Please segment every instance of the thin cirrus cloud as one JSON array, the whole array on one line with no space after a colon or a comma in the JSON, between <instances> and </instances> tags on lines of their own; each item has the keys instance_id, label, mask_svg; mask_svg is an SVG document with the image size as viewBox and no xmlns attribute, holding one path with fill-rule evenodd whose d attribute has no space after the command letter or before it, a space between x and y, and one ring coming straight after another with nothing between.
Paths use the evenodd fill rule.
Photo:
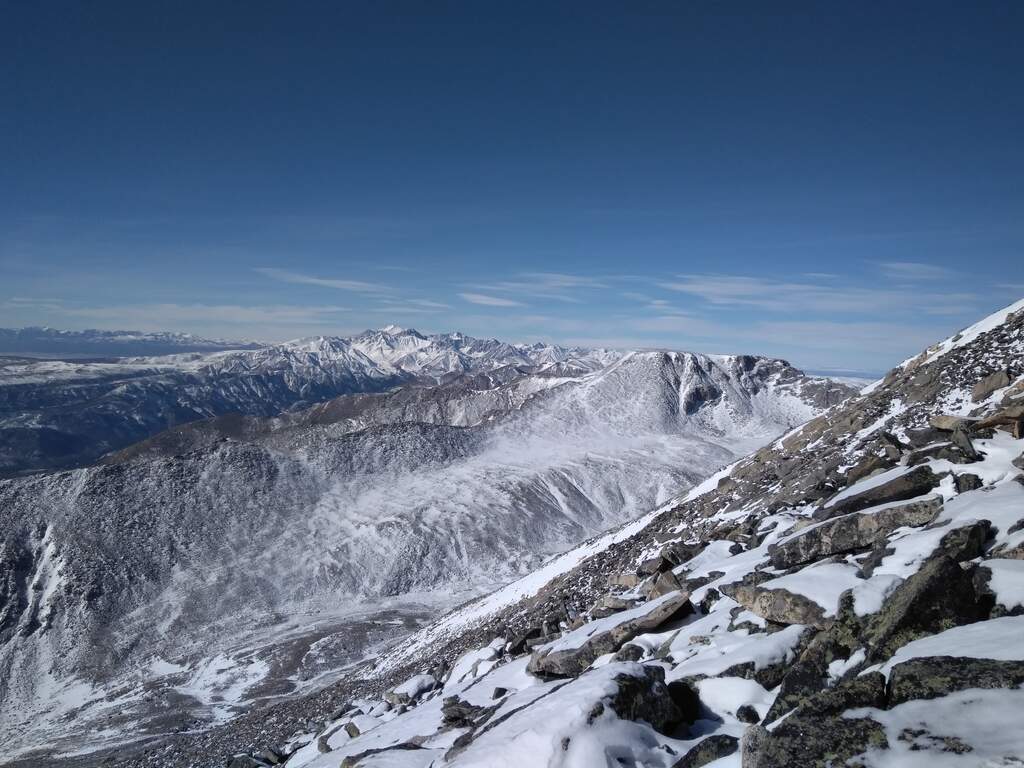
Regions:
<instances>
[{"instance_id":1,"label":"thin cirrus cloud","mask_svg":"<svg viewBox=\"0 0 1024 768\"><path fill-rule=\"evenodd\" d=\"M466 302L476 305L498 307L521 307L526 305L521 302L510 299L484 294L468 292L464 292L457 294Z\"/></svg>"},{"instance_id":2,"label":"thin cirrus cloud","mask_svg":"<svg viewBox=\"0 0 1024 768\"><path fill-rule=\"evenodd\" d=\"M885 276L894 279L923 280L936 280L954 277L957 273L952 270L941 266L916 262L892 261L888 262L879 262L878 265Z\"/></svg>"},{"instance_id":3,"label":"thin cirrus cloud","mask_svg":"<svg viewBox=\"0 0 1024 768\"><path fill-rule=\"evenodd\" d=\"M388 287L380 284L348 279L324 278L294 272L277 268L261 267L254 270L265 276L278 281L293 284L309 285L332 288L357 292L376 293L388 293Z\"/></svg>"},{"instance_id":4,"label":"thin cirrus cloud","mask_svg":"<svg viewBox=\"0 0 1024 768\"><path fill-rule=\"evenodd\" d=\"M917 310L929 313L932 308L955 305L965 308L974 306L979 298L977 294L963 292L957 293L838 285L813 282L791 282L758 277L726 275L679 275L675 280L659 283L664 289L697 297L712 306L723 308L744 307L784 313L816 312L865 314L884 311L891 312L895 309Z\"/></svg>"}]
</instances>

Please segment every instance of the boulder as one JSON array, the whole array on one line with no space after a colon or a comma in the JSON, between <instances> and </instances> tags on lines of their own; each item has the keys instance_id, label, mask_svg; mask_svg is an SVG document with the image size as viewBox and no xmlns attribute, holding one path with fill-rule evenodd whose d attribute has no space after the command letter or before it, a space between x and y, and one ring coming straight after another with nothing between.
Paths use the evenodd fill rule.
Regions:
<instances>
[{"instance_id":1,"label":"boulder","mask_svg":"<svg viewBox=\"0 0 1024 768\"><path fill-rule=\"evenodd\" d=\"M453 728L474 727L487 720L499 705L488 707L475 705L461 699L457 696L443 698L442 707L442 721L445 726Z\"/></svg>"},{"instance_id":2,"label":"boulder","mask_svg":"<svg viewBox=\"0 0 1024 768\"><path fill-rule=\"evenodd\" d=\"M637 569L638 574L643 575L648 575L657 574L671 570L673 564L666 558L659 554L651 558L649 558L641 562Z\"/></svg>"},{"instance_id":3,"label":"boulder","mask_svg":"<svg viewBox=\"0 0 1024 768\"><path fill-rule=\"evenodd\" d=\"M920 637L985 618L987 611L977 600L971 573L963 570L955 560L944 554L930 559L918 572L898 586L884 603L882 610L870 619L863 634L870 661L880 661L888 658L903 645Z\"/></svg>"},{"instance_id":4,"label":"boulder","mask_svg":"<svg viewBox=\"0 0 1024 768\"><path fill-rule=\"evenodd\" d=\"M1011 461L1012 465L1020 469L1024 469L1024 451L1021 454Z\"/></svg>"},{"instance_id":5,"label":"boulder","mask_svg":"<svg viewBox=\"0 0 1024 768\"><path fill-rule=\"evenodd\" d=\"M645 596L650 600L674 592L680 591L682 586L676 577L670 570L657 575L645 591Z\"/></svg>"},{"instance_id":6,"label":"boulder","mask_svg":"<svg viewBox=\"0 0 1024 768\"><path fill-rule=\"evenodd\" d=\"M285 761L285 757L275 750L267 748L255 754L256 758L271 766L277 766L283 764Z\"/></svg>"},{"instance_id":7,"label":"boulder","mask_svg":"<svg viewBox=\"0 0 1024 768\"><path fill-rule=\"evenodd\" d=\"M856 512L834 518L770 547L769 554L773 566L780 569L786 569L831 555L854 551L871 545L901 527L914 527L926 525L934 520L942 509L942 496L935 494L921 500L882 509L875 512Z\"/></svg>"},{"instance_id":8,"label":"boulder","mask_svg":"<svg viewBox=\"0 0 1024 768\"><path fill-rule=\"evenodd\" d=\"M946 432L950 432L956 429L961 428L969 427L973 420L969 418L945 414L935 414L929 417L929 425L934 428Z\"/></svg>"},{"instance_id":9,"label":"boulder","mask_svg":"<svg viewBox=\"0 0 1024 768\"><path fill-rule=\"evenodd\" d=\"M983 485L981 478L973 473L954 474L954 486L958 494L980 489Z\"/></svg>"},{"instance_id":10,"label":"boulder","mask_svg":"<svg viewBox=\"0 0 1024 768\"><path fill-rule=\"evenodd\" d=\"M847 760L872 748L886 748L888 744L883 727L869 718L850 718L841 716L849 709L884 706L886 695L885 677L877 672L841 682L833 688L824 689L808 698L797 711L769 731L761 726L751 726L743 738L742 768L809 768L813 767L828 768L845 764Z\"/></svg>"},{"instance_id":11,"label":"boulder","mask_svg":"<svg viewBox=\"0 0 1024 768\"><path fill-rule=\"evenodd\" d=\"M964 429L960 428L954 430L951 435L950 441L965 457L971 461L979 461L982 457L975 448L972 442Z\"/></svg>"},{"instance_id":12,"label":"boulder","mask_svg":"<svg viewBox=\"0 0 1024 768\"><path fill-rule=\"evenodd\" d=\"M664 680L664 670L661 666L642 665L643 675L622 674L613 678L619 689L608 702L609 707L622 719L646 722L660 733L669 734L683 721L683 714L676 705Z\"/></svg>"},{"instance_id":13,"label":"boulder","mask_svg":"<svg viewBox=\"0 0 1024 768\"><path fill-rule=\"evenodd\" d=\"M660 598L630 611L593 622L569 634L549 645L534 650L527 668L534 675L555 677L570 677L577 676L589 667L592 662L602 655L615 652L625 643L640 634L654 629L667 621L684 617L693 612L688 593L678 592Z\"/></svg>"},{"instance_id":14,"label":"boulder","mask_svg":"<svg viewBox=\"0 0 1024 768\"><path fill-rule=\"evenodd\" d=\"M743 768L832 768L846 764L848 760L873 748L887 749L888 743L882 724L868 718L820 717L802 717L797 713L783 721L771 732L759 725L750 726L744 734L741 744L741 764Z\"/></svg>"},{"instance_id":15,"label":"boulder","mask_svg":"<svg viewBox=\"0 0 1024 768\"><path fill-rule=\"evenodd\" d=\"M739 739L725 734L714 734L704 739L691 749L681 758L673 764L671 768L700 768L716 760L726 757L735 753L739 747Z\"/></svg>"},{"instance_id":16,"label":"boulder","mask_svg":"<svg viewBox=\"0 0 1024 768\"><path fill-rule=\"evenodd\" d=\"M1017 439L1024 438L1024 404L1018 404L1004 408L989 416L982 419L974 425L974 431L989 428L996 428L1009 432Z\"/></svg>"},{"instance_id":17,"label":"boulder","mask_svg":"<svg viewBox=\"0 0 1024 768\"><path fill-rule=\"evenodd\" d=\"M761 718L756 709L751 704L743 704L736 709L736 719L746 724L755 724L760 722Z\"/></svg>"},{"instance_id":18,"label":"boulder","mask_svg":"<svg viewBox=\"0 0 1024 768\"><path fill-rule=\"evenodd\" d=\"M848 484L852 484L879 471L883 471L892 467L895 463L886 457L882 457L872 454L863 458L847 471L845 476Z\"/></svg>"},{"instance_id":19,"label":"boulder","mask_svg":"<svg viewBox=\"0 0 1024 768\"><path fill-rule=\"evenodd\" d=\"M610 594L605 594L597 600L591 608L589 612L592 618L603 618L635 606L635 602Z\"/></svg>"},{"instance_id":20,"label":"boulder","mask_svg":"<svg viewBox=\"0 0 1024 768\"><path fill-rule=\"evenodd\" d=\"M921 466L884 483L820 508L813 514L813 519L820 521L884 504L912 499L925 494L938 486L940 479L929 467Z\"/></svg>"},{"instance_id":21,"label":"boulder","mask_svg":"<svg viewBox=\"0 0 1024 768\"><path fill-rule=\"evenodd\" d=\"M637 586L640 582L640 577L635 573L619 573L610 575L607 581L607 586L618 586L627 589L631 589Z\"/></svg>"},{"instance_id":22,"label":"boulder","mask_svg":"<svg viewBox=\"0 0 1024 768\"><path fill-rule=\"evenodd\" d=\"M776 623L789 625L798 624L824 628L831 624L832 620L824 617L824 608L808 598L782 589L769 589L759 586L741 584L732 589L732 597L741 605L762 618Z\"/></svg>"},{"instance_id":23,"label":"boulder","mask_svg":"<svg viewBox=\"0 0 1024 768\"><path fill-rule=\"evenodd\" d=\"M942 656L915 658L896 665L890 670L889 685L889 707L912 700L936 698L959 691L973 688L984 689L1015 688L1024 683L1024 661L1003 661L988 659Z\"/></svg>"},{"instance_id":24,"label":"boulder","mask_svg":"<svg viewBox=\"0 0 1024 768\"><path fill-rule=\"evenodd\" d=\"M973 559L982 555L986 543L991 534L991 523L987 520L978 520L958 527L945 534L939 543L939 549L952 559L959 562Z\"/></svg>"},{"instance_id":25,"label":"boulder","mask_svg":"<svg viewBox=\"0 0 1024 768\"><path fill-rule=\"evenodd\" d=\"M972 389L972 402L979 402L986 399L993 393L998 390L1009 386L1011 382L1010 376L1008 370L999 370L985 377L976 383Z\"/></svg>"}]
</instances>

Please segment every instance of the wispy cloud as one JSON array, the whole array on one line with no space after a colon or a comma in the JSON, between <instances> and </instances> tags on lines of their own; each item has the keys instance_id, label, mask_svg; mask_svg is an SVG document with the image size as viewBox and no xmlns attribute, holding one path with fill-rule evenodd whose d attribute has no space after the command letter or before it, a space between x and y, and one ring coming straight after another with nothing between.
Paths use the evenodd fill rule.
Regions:
<instances>
[{"instance_id":1,"label":"wispy cloud","mask_svg":"<svg viewBox=\"0 0 1024 768\"><path fill-rule=\"evenodd\" d=\"M956 274L953 270L937 265L916 262L891 261L887 262L879 262L878 265L885 276L894 279L921 280L935 280L953 278Z\"/></svg>"},{"instance_id":2,"label":"wispy cloud","mask_svg":"<svg viewBox=\"0 0 1024 768\"><path fill-rule=\"evenodd\" d=\"M384 285L356 280L317 277L276 268L262 267L254 270L259 273L274 280L287 283L318 286L358 292L379 293L386 293L390 289Z\"/></svg>"},{"instance_id":3,"label":"wispy cloud","mask_svg":"<svg viewBox=\"0 0 1024 768\"><path fill-rule=\"evenodd\" d=\"M548 272L525 272L514 276L513 279L503 280L467 286L479 291L507 294L523 298L530 298L548 300L571 304L581 304L585 301L573 293L580 290L590 290L606 288L607 284L600 279L591 276Z\"/></svg>"},{"instance_id":4,"label":"wispy cloud","mask_svg":"<svg viewBox=\"0 0 1024 768\"><path fill-rule=\"evenodd\" d=\"M783 313L798 313L805 312L863 314L912 310L926 311L930 308L955 304L971 312L980 298L977 294L965 292L956 293L826 284L811 282L791 282L751 276L717 275L680 275L677 279L659 284L666 289L699 297L710 305L725 308L747 307Z\"/></svg>"},{"instance_id":5,"label":"wispy cloud","mask_svg":"<svg viewBox=\"0 0 1024 768\"><path fill-rule=\"evenodd\" d=\"M478 305L500 307L516 307L525 306L522 302L500 297L483 294L467 292L463 292L458 294L462 299L470 303Z\"/></svg>"}]
</instances>

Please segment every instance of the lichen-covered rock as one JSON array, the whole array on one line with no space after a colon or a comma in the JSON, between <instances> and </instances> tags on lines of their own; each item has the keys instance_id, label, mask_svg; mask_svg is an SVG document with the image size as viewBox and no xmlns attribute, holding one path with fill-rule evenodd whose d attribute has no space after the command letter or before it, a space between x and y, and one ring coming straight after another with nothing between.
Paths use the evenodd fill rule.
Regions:
<instances>
[{"instance_id":1,"label":"lichen-covered rock","mask_svg":"<svg viewBox=\"0 0 1024 768\"><path fill-rule=\"evenodd\" d=\"M869 546L880 538L903 526L918 527L932 522L942 509L942 496L935 494L922 500L885 508L874 512L856 512L834 518L789 538L770 548L769 553L774 567L784 569L839 553L849 552Z\"/></svg>"},{"instance_id":2,"label":"lichen-covered rock","mask_svg":"<svg viewBox=\"0 0 1024 768\"><path fill-rule=\"evenodd\" d=\"M891 670L889 680L890 689L889 698L890 707L915 699L931 699L969 688L989 689L1017 687L1024 683L1024 661L1012 661L944 656L914 658L896 665Z\"/></svg>"},{"instance_id":3,"label":"lichen-covered rock","mask_svg":"<svg viewBox=\"0 0 1024 768\"><path fill-rule=\"evenodd\" d=\"M920 637L984 618L989 611L978 603L971 573L963 570L956 561L942 553L926 563L919 571L904 582L888 597L881 611L870 620L863 634L870 660L884 660L905 644Z\"/></svg>"}]
</instances>

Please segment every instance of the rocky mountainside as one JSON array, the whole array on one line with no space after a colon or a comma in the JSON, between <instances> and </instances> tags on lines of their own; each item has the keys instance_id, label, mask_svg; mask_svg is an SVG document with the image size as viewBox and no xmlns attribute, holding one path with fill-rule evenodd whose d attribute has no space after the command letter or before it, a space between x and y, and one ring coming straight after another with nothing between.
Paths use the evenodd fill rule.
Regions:
<instances>
[{"instance_id":1,"label":"rocky mountainside","mask_svg":"<svg viewBox=\"0 0 1024 768\"><path fill-rule=\"evenodd\" d=\"M703 483L624 527L570 550L533 573L432 623L314 695L274 706L257 707L220 728L154 741L145 752L109 754L113 765L323 768L327 766L623 766L783 768L791 766L1009 766L1024 763L1024 567L1024 304L1023 300L904 363L875 385L717 473Z\"/></svg>"},{"instance_id":2,"label":"rocky mountainside","mask_svg":"<svg viewBox=\"0 0 1024 768\"><path fill-rule=\"evenodd\" d=\"M584 376L580 356L546 364L531 374L507 365L487 374L446 375L446 383L374 396L349 397L271 419L217 419L181 428L108 458L106 465L0 481L0 720L8 750L79 749L87 732L89 748L181 730L201 730L238 714L243 704L320 688L362 655L448 607L528 573L548 557L642 512L851 393L849 388L803 375L781 360L652 352L631 354Z\"/></svg>"},{"instance_id":3,"label":"rocky mountainside","mask_svg":"<svg viewBox=\"0 0 1024 768\"><path fill-rule=\"evenodd\" d=\"M385 392L402 385L438 383L448 377L517 366L534 373L559 368L562 373L578 375L596 370L619 358L622 353L544 345L517 345L469 337L459 333L425 336L413 330L390 327L349 338L319 337L252 349L92 361L0 359L0 477L90 464L103 455L180 424L226 414L267 417L346 394Z\"/></svg>"}]
</instances>

